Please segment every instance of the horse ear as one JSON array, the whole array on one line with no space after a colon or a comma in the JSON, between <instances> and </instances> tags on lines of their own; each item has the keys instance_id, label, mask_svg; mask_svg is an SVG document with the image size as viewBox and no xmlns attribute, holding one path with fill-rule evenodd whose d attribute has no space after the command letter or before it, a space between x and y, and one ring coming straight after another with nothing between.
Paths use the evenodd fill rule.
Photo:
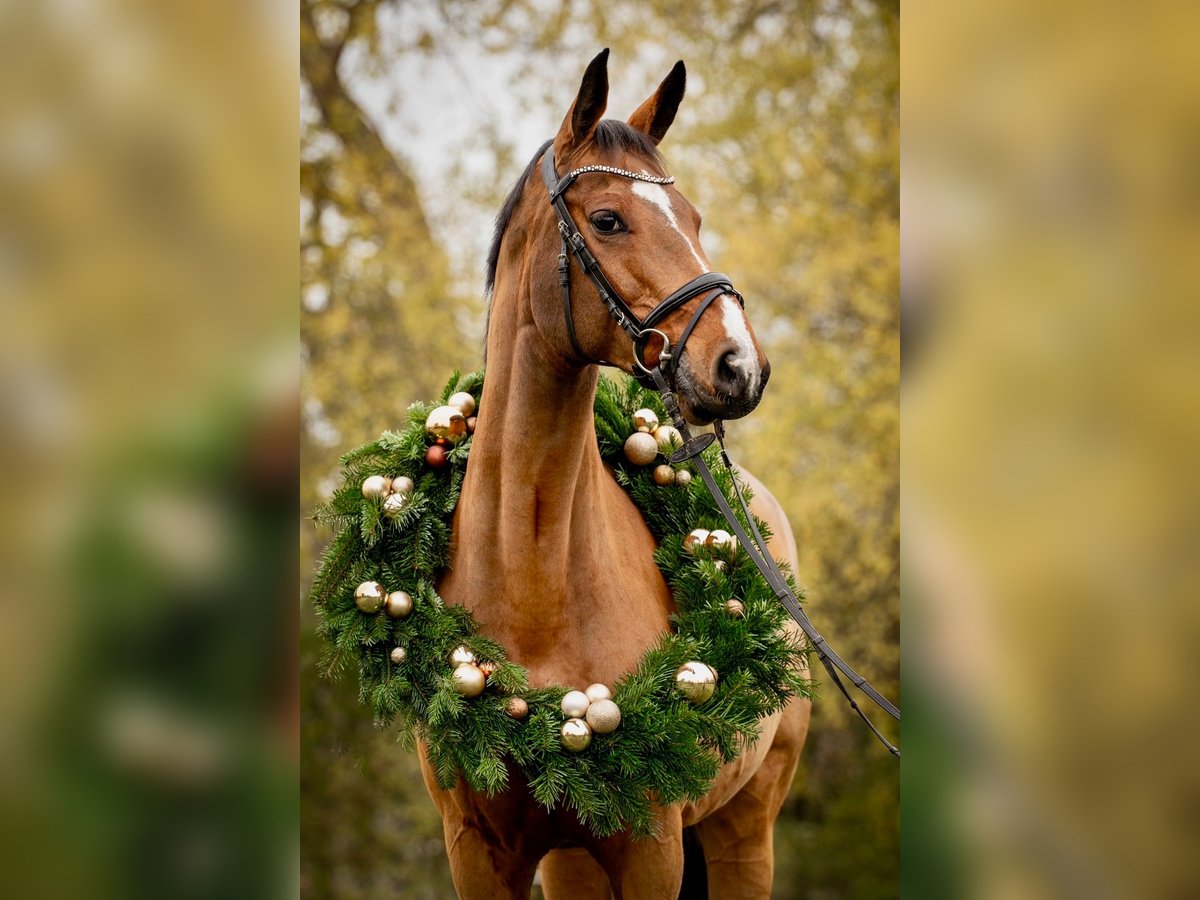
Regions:
<instances>
[{"instance_id":1,"label":"horse ear","mask_svg":"<svg viewBox=\"0 0 1200 900\"><path fill-rule=\"evenodd\" d=\"M585 72L576 98L565 118L556 137L554 147L556 158L561 159L591 138L606 109L608 92L607 61L610 49L605 48L590 63Z\"/></svg>"},{"instance_id":2,"label":"horse ear","mask_svg":"<svg viewBox=\"0 0 1200 900\"><path fill-rule=\"evenodd\" d=\"M671 71L652 96L647 99L628 119L628 124L649 136L656 145L662 140L673 121L686 89L686 71L683 60L676 62Z\"/></svg>"}]
</instances>

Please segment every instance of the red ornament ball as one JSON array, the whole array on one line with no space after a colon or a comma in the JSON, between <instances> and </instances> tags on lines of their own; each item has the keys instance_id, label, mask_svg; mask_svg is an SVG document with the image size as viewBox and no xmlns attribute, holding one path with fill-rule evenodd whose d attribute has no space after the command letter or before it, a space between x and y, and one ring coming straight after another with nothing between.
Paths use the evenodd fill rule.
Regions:
<instances>
[{"instance_id":1,"label":"red ornament ball","mask_svg":"<svg viewBox=\"0 0 1200 900\"><path fill-rule=\"evenodd\" d=\"M425 457L426 464L433 468L438 469L445 467L448 461L448 452L444 446L440 444L434 444L428 448Z\"/></svg>"}]
</instances>

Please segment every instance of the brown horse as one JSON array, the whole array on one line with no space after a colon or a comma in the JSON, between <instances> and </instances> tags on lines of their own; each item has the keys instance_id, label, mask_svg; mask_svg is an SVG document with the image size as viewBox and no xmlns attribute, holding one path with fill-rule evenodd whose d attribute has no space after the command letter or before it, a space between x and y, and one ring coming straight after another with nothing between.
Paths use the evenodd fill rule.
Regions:
<instances>
[{"instance_id":1,"label":"brown horse","mask_svg":"<svg viewBox=\"0 0 1200 900\"><path fill-rule=\"evenodd\" d=\"M630 371L634 362L630 341L610 317L590 282L572 265L570 295L577 345L570 339L556 270L560 242L546 188L537 176L540 152L523 175L499 216L488 272L492 295L487 343L487 375L471 457L455 519L452 567L437 589L448 602L465 605L514 660L527 667L531 685L614 683L668 627L672 596L652 557L656 544L640 514L598 455L592 410L599 369L582 361L576 349ZM799 699L762 724L762 738L723 770L702 802L656 809L658 837L639 840L625 834L597 839L568 812L538 806L514 766L509 790L491 799L465 786L441 790L423 754L424 779L441 815L454 884L463 898L528 898L539 861L547 897L676 898L684 868L683 829L693 826L703 850L712 897L769 897L773 871L773 825L791 783L809 723L810 704ZM569 192L570 211L614 287L640 317L671 291L710 268L698 238L700 216L674 187L599 173L580 180ZM673 120L686 84L681 62L627 121L602 120L608 93L607 50L593 61L552 145L560 171L595 163L663 177L657 146ZM738 302L726 294L702 316L686 346L675 377L685 418L696 424L745 415L758 404L770 367ZM795 538L779 505L755 479L747 477L755 492L754 510L775 532L772 553L796 566ZM658 325L675 342L698 301L693 299Z\"/></svg>"}]
</instances>

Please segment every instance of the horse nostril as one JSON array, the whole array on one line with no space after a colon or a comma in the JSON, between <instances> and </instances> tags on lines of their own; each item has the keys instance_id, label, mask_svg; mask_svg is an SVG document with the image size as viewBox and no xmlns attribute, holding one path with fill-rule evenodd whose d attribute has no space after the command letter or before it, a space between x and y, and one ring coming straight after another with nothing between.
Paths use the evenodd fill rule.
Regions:
<instances>
[{"instance_id":1,"label":"horse nostril","mask_svg":"<svg viewBox=\"0 0 1200 900\"><path fill-rule=\"evenodd\" d=\"M714 386L719 392L732 397L742 393L748 381L747 374L739 354L735 349L722 354L718 361L714 373Z\"/></svg>"}]
</instances>

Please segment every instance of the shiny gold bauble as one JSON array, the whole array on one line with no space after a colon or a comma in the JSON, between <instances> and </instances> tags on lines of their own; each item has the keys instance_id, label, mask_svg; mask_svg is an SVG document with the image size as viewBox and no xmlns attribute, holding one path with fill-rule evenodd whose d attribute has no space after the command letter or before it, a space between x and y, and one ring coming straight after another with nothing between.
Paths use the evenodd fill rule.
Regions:
<instances>
[{"instance_id":1,"label":"shiny gold bauble","mask_svg":"<svg viewBox=\"0 0 1200 900\"><path fill-rule=\"evenodd\" d=\"M739 600L734 598L726 601L725 608L731 617L739 619L744 618L745 614L745 609L744 604Z\"/></svg>"},{"instance_id":2,"label":"shiny gold bauble","mask_svg":"<svg viewBox=\"0 0 1200 900\"><path fill-rule=\"evenodd\" d=\"M402 495L406 496L411 495L415 487L413 480L407 476L396 476L391 479L390 486L390 493Z\"/></svg>"},{"instance_id":3,"label":"shiny gold bauble","mask_svg":"<svg viewBox=\"0 0 1200 900\"><path fill-rule=\"evenodd\" d=\"M675 474L675 483L682 487L687 487L693 478L690 472L686 470L678 470Z\"/></svg>"},{"instance_id":4,"label":"shiny gold bauble","mask_svg":"<svg viewBox=\"0 0 1200 900\"><path fill-rule=\"evenodd\" d=\"M561 742L564 748L572 752L580 752L588 747L592 738L592 729L582 718L571 718L561 727Z\"/></svg>"},{"instance_id":5,"label":"shiny gold bauble","mask_svg":"<svg viewBox=\"0 0 1200 900\"><path fill-rule=\"evenodd\" d=\"M399 665L405 661L407 657L407 652L405 648L401 646L397 646L391 651L390 656L392 663Z\"/></svg>"},{"instance_id":6,"label":"shiny gold bauble","mask_svg":"<svg viewBox=\"0 0 1200 900\"><path fill-rule=\"evenodd\" d=\"M601 683L595 683L588 686L584 692L589 701L593 703L598 701L611 699L612 695L610 689L605 685Z\"/></svg>"},{"instance_id":7,"label":"shiny gold bauble","mask_svg":"<svg viewBox=\"0 0 1200 900\"><path fill-rule=\"evenodd\" d=\"M527 702L523 699L518 697L512 697L506 702L505 709L506 714L515 719L521 720L527 716L529 709Z\"/></svg>"},{"instance_id":8,"label":"shiny gold bauble","mask_svg":"<svg viewBox=\"0 0 1200 900\"><path fill-rule=\"evenodd\" d=\"M601 699L592 703L588 708L586 715L586 721L593 732L600 734L606 734L616 730L621 720L621 713L617 704L610 699Z\"/></svg>"},{"instance_id":9,"label":"shiny gold bauble","mask_svg":"<svg viewBox=\"0 0 1200 900\"><path fill-rule=\"evenodd\" d=\"M563 697L561 703L561 708L563 715L569 718L582 718L586 713L590 702L588 697L583 691L569 691Z\"/></svg>"},{"instance_id":10,"label":"shiny gold bauble","mask_svg":"<svg viewBox=\"0 0 1200 900\"><path fill-rule=\"evenodd\" d=\"M444 446L435 444L427 449L425 456L425 460L426 464L433 468L441 468L446 465L448 460L447 451Z\"/></svg>"},{"instance_id":11,"label":"shiny gold bauble","mask_svg":"<svg viewBox=\"0 0 1200 900\"><path fill-rule=\"evenodd\" d=\"M689 661L680 667L675 674L675 682L677 690L690 702L694 704L702 703L710 699L715 691L717 675L713 668L700 661Z\"/></svg>"},{"instance_id":12,"label":"shiny gold bauble","mask_svg":"<svg viewBox=\"0 0 1200 900\"><path fill-rule=\"evenodd\" d=\"M464 391L455 393L448 399L447 404L459 410L465 418L472 415L476 408L476 403L472 394Z\"/></svg>"},{"instance_id":13,"label":"shiny gold bauble","mask_svg":"<svg viewBox=\"0 0 1200 900\"><path fill-rule=\"evenodd\" d=\"M729 554L736 548L736 541L730 533L721 529L716 529L709 533L705 541L705 546L714 552Z\"/></svg>"},{"instance_id":14,"label":"shiny gold bauble","mask_svg":"<svg viewBox=\"0 0 1200 900\"><path fill-rule=\"evenodd\" d=\"M624 446L624 452L628 460L636 465L649 465L658 455L658 445L652 435L641 432L634 432L627 440Z\"/></svg>"},{"instance_id":15,"label":"shiny gold bauble","mask_svg":"<svg viewBox=\"0 0 1200 900\"><path fill-rule=\"evenodd\" d=\"M409 495L400 493L391 493L383 500L383 512L389 518L396 518L407 507L409 500Z\"/></svg>"},{"instance_id":16,"label":"shiny gold bauble","mask_svg":"<svg viewBox=\"0 0 1200 900\"><path fill-rule=\"evenodd\" d=\"M475 654L466 647L460 645L453 650L450 655L450 661L452 665L475 664L476 660Z\"/></svg>"},{"instance_id":17,"label":"shiny gold bauble","mask_svg":"<svg viewBox=\"0 0 1200 900\"><path fill-rule=\"evenodd\" d=\"M668 486L674 484L676 480L676 471L669 465L663 464L655 467L652 474L653 479L655 483L661 486Z\"/></svg>"},{"instance_id":18,"label":"shiny gold bauble","mask_svg":"<svg viewBox=\"0 0 1200 900\"><path fill-rule=\"evenodd\" d=\"M459 409L453 406L446 405L435 408L428 416L425 423L426 431L432 436L452 442L457 442L467 435L465 416Z\"/></svg>"},{"instance_id":19,"label":"shiny gold bauble","mask_svg":"<svg viewBox=\"0 0 1200 900\"><path fill-rule=\"evenodd\" d=\"M386 476L376 475L371 475L362 482L361 490L364 497L368 499L381 499L387 496L390 490L390 481Z\"/></svg>"},{"instance_id":20,"label":"shiny gold bauble","mask_svg":"<svg viewBox=\"0 0 1200 900\"><path fill-rule=\"evenodd\" d=\"M475 697L482 693L486 685L486 678L484 674L476 665L465 663L457 666L453 671L452 680L453 687L456 692L466 697Z\"/></svg>"},{"instance_id":21,"label":"shiny gold bauble","mask_svg":"<svg viewBox=\"0 0 1200 900\"><path fill-rule=\"evenodd\" d=\"M683 539L683 549L687 552L694 555L699 549L705 546L705 543L710 533L704 529L694 529Z\"/></svg>"},{"instance_id":22,"label":"shiny gold bauble","mask_svg":"<svg viewBox=\"0 0 1200 900\"><path fill-rule=\"evenodd\" d=\"M402 590L399 590L388 593L385 603L385 608L388 615L393 618L403 618L407 616L412 612L414 604L413 600L410 594Z\"/></svg>"},{"instance_id":23,"label":"shiny gold bauble","mask_svg":"<svg viewBox=\"0 0 1200 900\"><path fill-rule=\"evenodd\" d=\"M682 438L678 430L674 427L670 425L661 425L652 433L659 449L668 452L678 447L682 446Z\"/></svg>"},{"instance_id":24,"label":"shiny gold bauble","mask_svg":"<svg viewBox=\"0 0 1200 900\"><path fill-rule=\"evenodd\" d=\"M355 591L355 602L360 611L369 614L378 613L383 607L385 600L385 593L379 582L367 581L360 584Z\"/></svg>"},{"instance_id":25,"label":"shiny gold bauble","mask_svg":"<svg viewBox=\"0 0 1200 900\"><path fill-rule=\"evenodd\" d=\"M645 433L652 433L659 427L659 420L657 415L652 409L644 408L636 411L633 415L634 424L637 431Z\"/></svg>"}]
</instances>

